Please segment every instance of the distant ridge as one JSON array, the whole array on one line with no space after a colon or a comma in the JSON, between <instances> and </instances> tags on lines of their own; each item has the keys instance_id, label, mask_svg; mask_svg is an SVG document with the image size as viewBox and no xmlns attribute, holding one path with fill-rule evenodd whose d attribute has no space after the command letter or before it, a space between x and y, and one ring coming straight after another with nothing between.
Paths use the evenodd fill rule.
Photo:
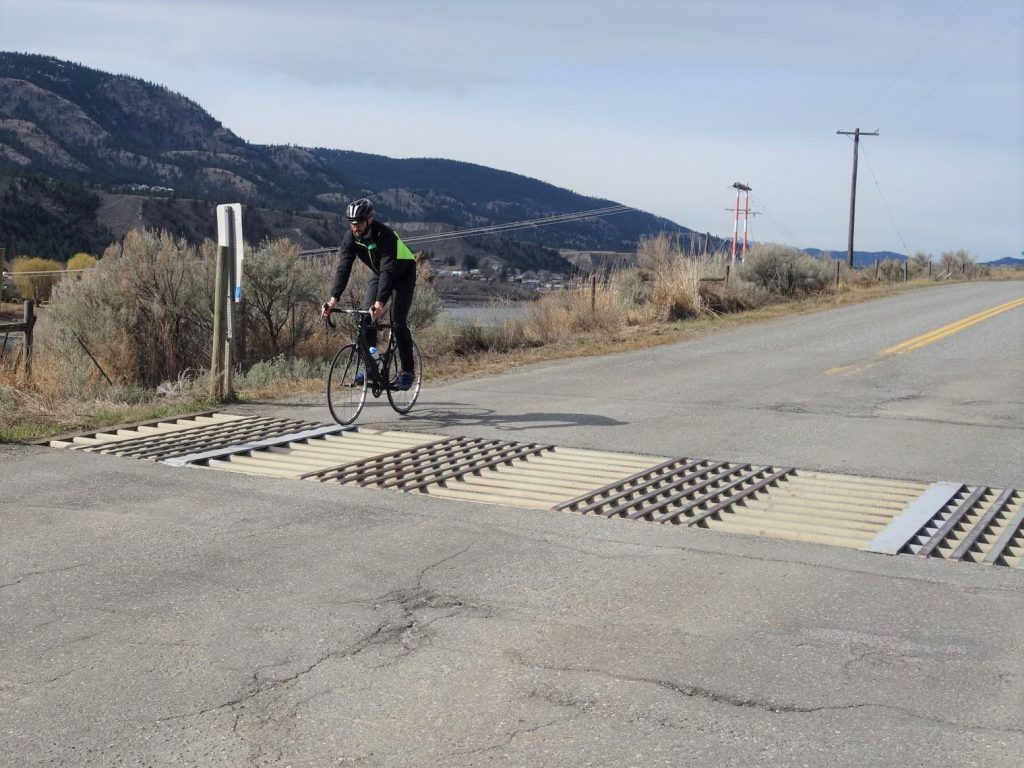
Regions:
<instances>
[{"instance_id":1,"label":"distant ridge","mask_svg":"<svg viewBox=\"0 0 1024 768\"><path fill-rule=\"evenodd\" d=\"M243 202L248 217L242 225L248 240L287 234L306 248L336 246L342 231L340 212L345 200L358 196L371 196L382 220L421 232L475 228L609 207L616 202L584 196L539 180L470 163L435 158L397 159L339 149L253 144L241 139L189 98L135 77L110 74L71 62L33 54L0 52L0 177L0 193L0 242L12 254L22 251L64 260L61 243L43 233L59 218L65 231L80 231L80 241L94 243L105 226L117 237L123 225L161 226L191 240L213 236L212 203ZM456 244L439 242L431 248L441 258L487 257L563 270L571 268L556 250L634 251L641 238L665 232L681 237L684 247L697 247L706 237L669 220L638 210L611 216L569 222L515 233L515 238L476 238ZM30 195L33 207L48 211L48 221L13 229L6 224L14 210L23 216ZM27 192L22 181L35 175L63 182L61 189L38 184ZM143 205L122 204L109 196L143 197ZM131 210L132 217L111 214ZM712 248L723 242L710 237Z\"/></svg>"},{"instance_id":2,"label":"distant ridge","mask_svg":"<svg viewBox=\"0 0 1024 768\"><path fill-rule=\"evenodd\" d=\"M876 261L882 262L888 260L904 262L909 258L903 254L888 251L872 252L854 250L854 267L862 267L873 266ZM820 257L827 254L836 259L846 261L848 252L846 248L830 251L807 247L804 251L816 257Z\"/></svg>"}]
</instances>

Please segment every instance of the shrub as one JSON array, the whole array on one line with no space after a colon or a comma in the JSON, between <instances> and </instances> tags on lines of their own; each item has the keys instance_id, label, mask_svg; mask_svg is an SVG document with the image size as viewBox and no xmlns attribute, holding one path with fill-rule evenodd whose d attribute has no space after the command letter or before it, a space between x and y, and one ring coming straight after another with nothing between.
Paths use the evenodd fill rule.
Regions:
<instances>
[{"instance_id":1,"label":"shrub","mask_svg":"<svg viewBox=\"0 0 1024 768\"><path fill-rule=\"evenodd\" d=\"M959 249L955 251L944 252L941 254L940 265L941 271L954 277L969 274L975 261L974 257L965 249Z\"/></svg>"},{"instance_id":2,"label":"shrub","mask_svg":"<svg viewBox=\"0 0 1024 768\"><path fill-rule=\"evenodd\" d=\"M655 237L641 240L638 249L638 263L641 271L649 274L650 286L649 301L651 318L658 321L671 321L699 316L704 308L700 292L701 278L715 259L684 254L677 237L671 237L663 233Z\"/></svg>"},{"instance_id":3,"label":"shrub","mask_svg":"<svg viewBox=\"0 0 1024 768\"><path fill-rule=\"evenodd\" d=\"M212 326L213 263L185 241L175 239L167 232L132 230L121 243L110 246L95 268L83 273L80 280L62 282L54 291L49 313L55 350L83 382L93 369L85 348L110 378L151 388L164 381L176 378L181 371L209 367Z\"/></svg>"},{"instance_id":4,"label":"shrub","mask_svg":"<svg viewBox=\"0 0 1024 768\"><path fill-rule=\"evenodd\" d=\"M431 328L428 336L424 338L421 347L429 345L430 354L440 356L468 357L481 352L506 352L530 345L522 322L517 319L508 320L498 325L484 325L458 322L446 317Z\"/></svg>"},{"instance_id":5,"label":"shrub","mask_svg":"<svg viewBox=\"0 0 1024 768\"><path fill-rule=\"evenodd\" d=\"M904 280L904 262L894 259L886 259L879 264L879 273L880 279L884 281L895 282Z\"/></svg>"},{"instance_id":6,"label":"shrub","mask_svg":"<svg viewBox=\"0 0 1024 768\"><path fill-rule=\"evenodd\" d=\"M752 247L743 263L737 271L739 278L761 288L773 295L786 298L803 296L824 290L834 279L834 269L830 263L815 258L794 248L771 244L759 245Z\"/></svg>"},{"instance_id":7,"label":"shrub","mask_svg":"<svg viewBox=\"0 0 1024 768\"><path fill-rule=\"evenodd\" d=\"M256 390L269 387L284 380L294 381L312 379L325 379L330 361L322 359L309 360L296 357L287 357L283 355L270 359L257 362L246 371L238 374L233 382L238 390Z\"/></svg>"}]
</instances>

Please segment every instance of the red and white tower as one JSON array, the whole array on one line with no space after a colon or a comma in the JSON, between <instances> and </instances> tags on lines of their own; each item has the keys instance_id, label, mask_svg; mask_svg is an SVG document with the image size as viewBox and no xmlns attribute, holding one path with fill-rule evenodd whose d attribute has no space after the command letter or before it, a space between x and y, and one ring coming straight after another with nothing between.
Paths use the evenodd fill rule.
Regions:
<instances>
[{"instance_id":1,"label":"red and white tower","mask_svg":"<svg viewBox=\"0 0 1024 768\"><path fill-rule=\"evenodd\" d=\"M746 257L748 245L748 221L750 213L749 202L749 192L753 189L749 186L740 182L736 182L732 186L736 191L734 210L734 229L731 258L732 262L736 261L738 242L739 229L740 197L742 192L744 205L743 238L742 243L741 260Z\"/></svg>"}]
</instances>

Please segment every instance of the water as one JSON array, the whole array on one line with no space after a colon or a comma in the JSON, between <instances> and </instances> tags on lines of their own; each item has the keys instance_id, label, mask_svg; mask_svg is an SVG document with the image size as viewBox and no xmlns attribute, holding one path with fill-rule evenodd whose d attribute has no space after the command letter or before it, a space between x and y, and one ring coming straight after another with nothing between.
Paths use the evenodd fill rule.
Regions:
<instances>
[{"instance_id":1,"label":"water","mask_svg":"<svg viewBox=\"0 0 1024 768\"><path fill-rule=\"evenodd\" d=\"M443 314L458 323L486 326L494 326L499 325L508 320L522 317L526 312L521 304L495 307L486 306L482 307L450 306L445 308Z\"/></svg>"}]
</instances>

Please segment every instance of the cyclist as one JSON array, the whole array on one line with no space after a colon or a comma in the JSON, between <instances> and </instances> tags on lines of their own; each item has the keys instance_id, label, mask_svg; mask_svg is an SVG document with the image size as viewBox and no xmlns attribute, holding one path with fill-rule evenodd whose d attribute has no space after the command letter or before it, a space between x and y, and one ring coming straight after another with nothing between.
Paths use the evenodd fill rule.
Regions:
<instances>
[{"instance_id":1,"label":"cyclist","mask_svg":"<svg viewBox=\"0 0 1024 768\"><path fill-rule=\"evenodd\" d=\"M356 258L368 266L373 273L365 295L364 308L371 311L373 319L381 319L385 306L393 296L391 315L392 331L395 335L402 369L397 384L399 390L409 390L414 380L413 340L407 321L412 302L416 281L416 258L394 230L374 219L372 203L367 199L361 198L350 203L345 210L349 228L342 241L334 284L323 314L326 318L339 300L347 285L353 264ZM360 316L365 326L366 347L377 346L377 332L369 316ZM355 383L361 386L366 376L361 368L356 374Z\"/></svg>"}]
</instances>

